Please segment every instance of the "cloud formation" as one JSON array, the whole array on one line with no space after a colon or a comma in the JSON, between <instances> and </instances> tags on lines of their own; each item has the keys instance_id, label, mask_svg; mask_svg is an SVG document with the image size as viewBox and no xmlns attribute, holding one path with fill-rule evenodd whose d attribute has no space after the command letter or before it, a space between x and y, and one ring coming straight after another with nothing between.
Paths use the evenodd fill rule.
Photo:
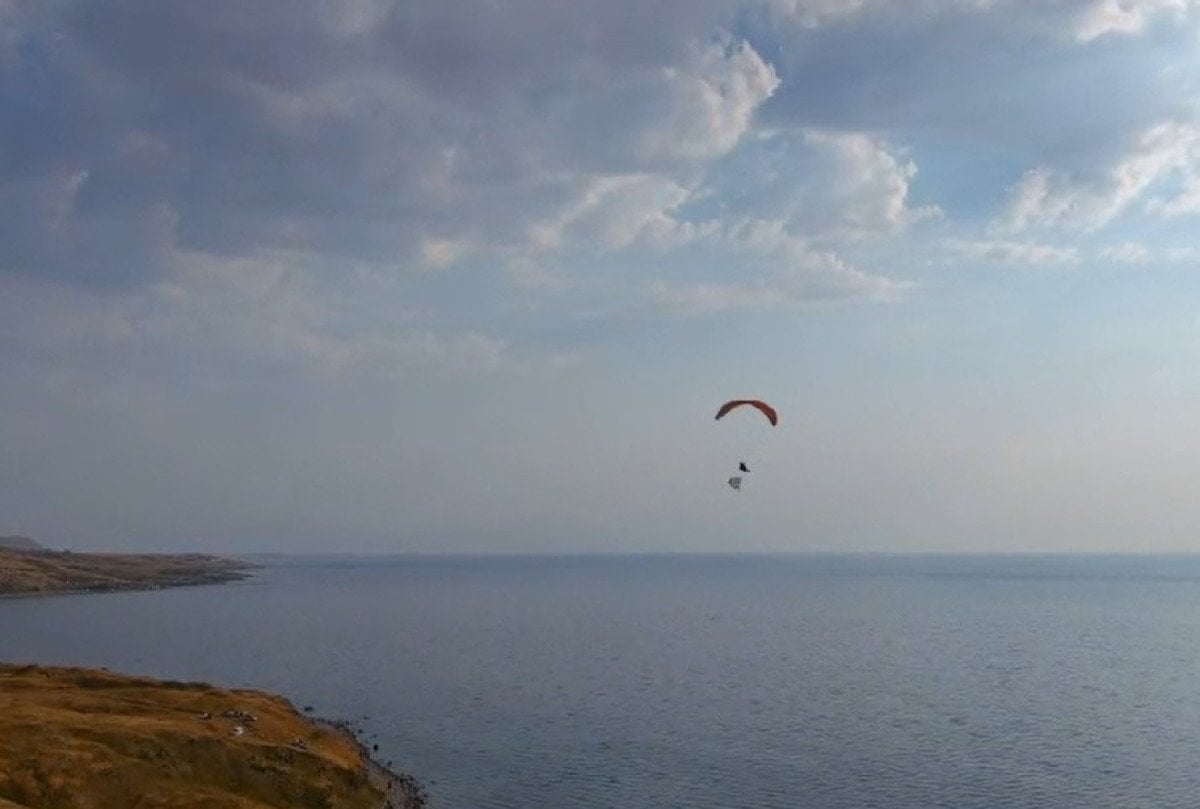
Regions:
<instances>
[{"instance_id":1,"label":"cloud formation","mask_svg":"<svg viewBox=\"0 0 1200 809\"><path fill-rule=\"evenodd\" d=\"M1074 265L1079 263L1081 259L1078 248L1009 240L962 240L954 239L947 242L947 247L954 253L971 260L1030 266Z\"/></svg>"},{"instance_id":2,"label":"cloud formation","mask_svg":"<svg viewBox=\"0 0 1200 809\"><path fill-rule=\"evenodd\" d=\"M732 149L779 80L745 41L706 41L716 29L704 8L670 17L677 30L646 24L640 15L599 11L586 27L533 1L499 6L354 4L334 13L323 3L264 3L252 15L223 4L201 11L186 3L113 2L18 6L7 15L5 61L15 63L0 99L16 126L5 130L3 190L14 216L0 267L69 277L82 255L104 255L98 232L115 244L143 243L146 251L177 247L218 252L264 249L312 250L362 258L416 255L425 240L512 241L534 220L567 203L579 177L691 169ZM110 258L80 281L151 273Z\"/></svg>"},{"instance_id":3,"label":"cloud formation","mask_svg":"<svg viewBox=\"0 0 1200 809\"><path fill-rule=\"evenodd\" d=\"M1038 167L1027 172L1013 191L1008 210L999 225L1005 230L1018 232L1035 227L1059 227L1087 231L1102 228L1144 197L1151 188L1164 179L1176 176L1186 178L1187 188L1166 200L1152 200L1147 207L1148 211L1175 214L1189 211L1197 171L1200 166L1200 132L1195 125L1166 122L1154 126L1141 133L1128 151L1120 155L1114 164L1091 179L1076 178L1045 167Z\"/></svg>"},{"instance_id":4,"label":"cloud formation","mask_svg":"<svg viewBox=\"0 0 1200 809\"><path fill-rule=\"evenodd\" d=\"M1152 18L1161 14L1170 14L1179 21L1198 6L1195 0L1095 0L1083 7L1076 17L1073 35L1081 42L1090 42L1108 34L1140 34Z\"/></svg>"},{"instance_id":5,"label":"cloud formation","mask_svg":"<svg viewBox=\"0 0 1200 809\"><path fill-rule=\"evenodd\" d=\"M838 225L855 233L897 230L921 220L939 216L942 212L935 204L911 208L908 200L911 183L918 170L913 160L901 160L882 142L863 133L807 130L804 137L808 143L828 153L838 169L825 191L830 198L823 202L839 209Z\"/></svg>"},{"instance_id":6,"label":"cloud formation","mask_svg":"<svg viewBox=\"0 0 1200 809\"><path fill-rule=\"evenodd\" d=\"M411 510L421 525L445 528L452 512L471 513L473 524L536 523L541 506L510 473L513 465L579 507L558 523L603 534L611 506L652 515L664 525L689 508L662 494L656 457L631 469L626 455L669 456L697 469L692 432L651 429L609 404L632 387L659 412L733 388L773 387L824 412L821 433L850 443L897 430L898 468L925 445L908 414L945 402L930 424L962 418L962 433L988 434L1012 415L978 390L1043 396L1063 379L1102 390L1081 368L1095 357L1064 340L1111 319L1132 295L1157 317L1191 323L1187 291L1149 304L1157 274L1178 280L1195 256L1193 228L1200 205L1200 90L1193 51L1200 24L1194 0L666 0L657 3L442 0L212 0L0 0L0 373L0 435L21 463L0 468L0 509L52 522L54 481L91 492L72 525L119 515L167 477L143 471L170 467L210 499L183 510L217 528L332 526L330 514L361 509L363 527L389 527ZM1061 334L1032 322L1065 299L1116 302ZM846 463L843 492L858 492L878 478L853 466L873 448L826 448ZM540 474L539 463L566 450L600 460L582 486L570 461ZM1119 369L1133 392L1158 390L1139 358ZM952 450L926 463L932 477L953 481ZM238 469L284 468L278 488ZM1073 272L962 272L997 265ZM609 424L603 440L581 435L581 422ZM1158 357L1162 379L1189 363ZM172 510L166 507L138 530L163 528ZM407 483L403 509L388 487L399 476ZM782 496L770 509L784 516L794 501ZM288 480L312 496L291 498Z\"/></svg>"},{"instance_id":7,"label":"cloud formation","mask_svg":"<svg viewBox=\"0 0 1200 809\"><path fill-rule=\"evenodd\" d=\"M1107 35L1136 35L1142 33L1151 22L1164 15L1180 23L1198 6L1195 0L1066 0L1037 4L1024 3L1019 0L844 0L767 0L767 6L778 19L808 29L841 24L858 17L874 16L894 18L899 15L919 15L927 20L957 16L999 14L1023 20L1022 27L1053 36L1065 31L1078 43L1089 43Z\"/></svg>"}]
</instances>

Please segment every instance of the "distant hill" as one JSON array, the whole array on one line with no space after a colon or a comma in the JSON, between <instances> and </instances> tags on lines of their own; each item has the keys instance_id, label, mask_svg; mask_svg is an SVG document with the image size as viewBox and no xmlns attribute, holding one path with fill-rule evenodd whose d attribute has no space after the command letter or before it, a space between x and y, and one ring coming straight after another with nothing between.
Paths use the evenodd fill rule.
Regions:
<instances>
[{"instance_id":1,"label":"distant hill","mask_svg":"<svg viewBox=\"0 0 1200 809\"><path fill-rule=\"evenodd\" d=\"M22 551L40 551L45 549L32 539L28 537L20 536L0 536L0 549L4 549Z\"/></svg>"}]
</instances>

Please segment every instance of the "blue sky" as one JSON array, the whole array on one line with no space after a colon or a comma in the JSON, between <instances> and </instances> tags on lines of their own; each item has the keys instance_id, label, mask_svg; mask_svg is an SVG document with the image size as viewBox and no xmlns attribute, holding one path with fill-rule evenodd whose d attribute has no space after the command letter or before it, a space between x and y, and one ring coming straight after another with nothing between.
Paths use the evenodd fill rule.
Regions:
<instances>
[{"instance_id":1,"label":"blue sky","mask_svg":"<svg viewBox=\"0 0 1200 809\"><path fill-rule=\"evenodd\" d=\"M1192 0L799 0L552 3L528 0L174 2L0 0L0 530L70 547L365 552L734 550L1192 551L1200 522L1193 481L1200 457L1200 239L1200 10ZM767 397L783 414L776 431L711 419L723 399ZM723 484L742 453L755 469L738 495Z\"/></svg>"}]
</instances>

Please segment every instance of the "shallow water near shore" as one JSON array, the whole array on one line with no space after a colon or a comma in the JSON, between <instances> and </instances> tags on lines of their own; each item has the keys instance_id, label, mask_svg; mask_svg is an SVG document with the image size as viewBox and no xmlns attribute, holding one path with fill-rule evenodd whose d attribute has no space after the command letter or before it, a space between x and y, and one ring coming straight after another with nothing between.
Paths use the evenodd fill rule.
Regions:
<instances>
[{"instance_id":1,"label":"shallow water near shore","mask_svg":"<svg viewBox=\"0 0 1200 809\"><path fill-rule=\"evenodd\" d=\"M249 581L220 586L0 601L0 660L111 667L126 672L272 690L322 715L353 720L385 760L427 785L434 809L624 807L886 809L1044 807L1089 809L1193 806L1200 782L1195 762L1200 736L1200 557L737 556L282 559Z\"/></svg>"}]
</instances>

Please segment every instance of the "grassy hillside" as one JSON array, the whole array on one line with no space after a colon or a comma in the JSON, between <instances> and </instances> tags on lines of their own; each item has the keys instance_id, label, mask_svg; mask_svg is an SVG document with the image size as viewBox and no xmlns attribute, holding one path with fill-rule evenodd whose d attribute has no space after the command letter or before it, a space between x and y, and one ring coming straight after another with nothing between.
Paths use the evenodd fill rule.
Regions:
<instances>
[{"instance_id":1,"label":"grassy hillside","mask_svg":"<svg viewBox=\"0 0 1200 809\"><path fill-rule=\"evenodd\" d=\"M132 589L223 582L244 578L251 565L233 560L198 554L169 555L165 554L95 554L45 551L33 552L0 549L0 595L27 594L77 590L103 590Z\"/></svg>"},{"instance_id":2,"label":"grassy hillside","mask_svg":"<svg viewBox=\"0 0 1200 809\"><path fill-rule=\"evenodd\" d=\"M0 809L100 809L137 806L141 809L265 809L269 807L340 809L380 809L385 805L388 775L371 766L359 745L348 735L303 717L283 698L253 691L225 690L202 684L166 682L121 676L97 670L0 665Z\"/></svg>"}]
</instances>

